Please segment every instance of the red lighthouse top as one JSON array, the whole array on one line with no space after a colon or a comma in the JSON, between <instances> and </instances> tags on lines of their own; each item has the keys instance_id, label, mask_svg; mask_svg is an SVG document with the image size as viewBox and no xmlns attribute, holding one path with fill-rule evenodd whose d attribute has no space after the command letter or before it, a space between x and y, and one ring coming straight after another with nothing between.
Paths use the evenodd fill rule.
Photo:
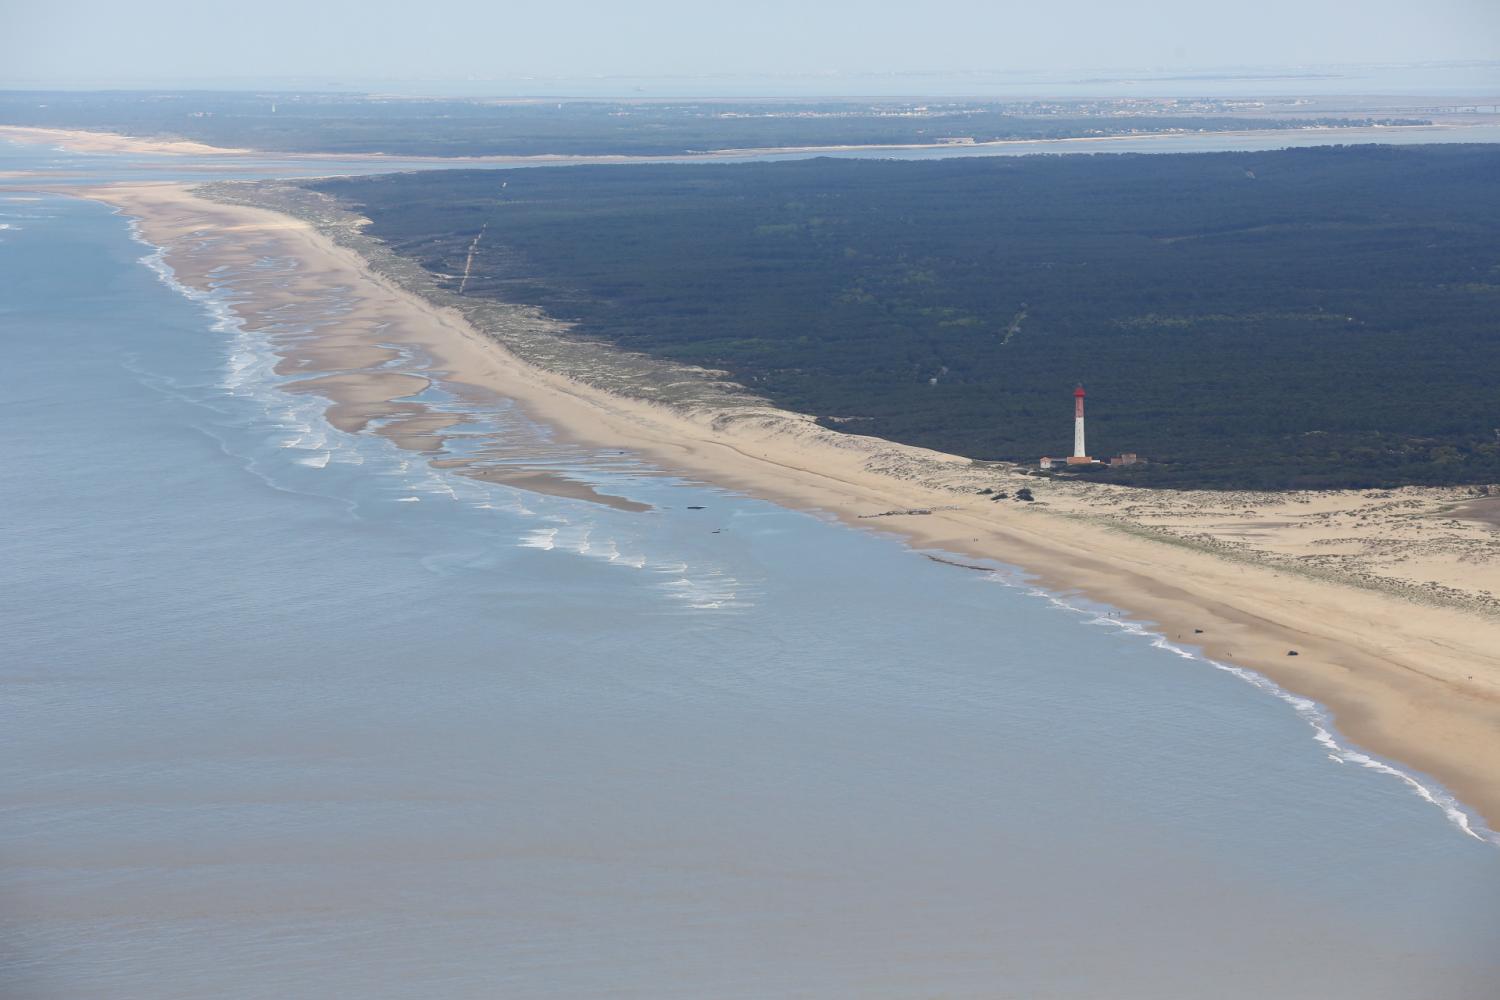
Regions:
<instances>
[{"instance_id":1,"label":"red lighthouse top","mask_svg":"<svg viewBox=\"0 0 1500 1000\"><path fill-rule=\"evenodd\" d=\"M1078 398L1081 398L1085 396L1085 392L1082 386L1078 385L1075 389L1074 396Z\"/></svg>"}]
</instances>

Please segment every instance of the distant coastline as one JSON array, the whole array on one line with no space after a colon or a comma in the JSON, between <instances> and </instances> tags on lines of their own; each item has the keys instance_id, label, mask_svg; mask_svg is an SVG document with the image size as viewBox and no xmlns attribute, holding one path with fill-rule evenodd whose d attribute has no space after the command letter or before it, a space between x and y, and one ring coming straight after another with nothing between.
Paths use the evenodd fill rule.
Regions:
<instances>
[{"instance_id":1,"label":"distant coastline","mask_svg":"<svg viewBox=\"0 0 1500 1000\"><path fill-rule=\"evenodd\" d=\"M1401 587L1360 586L1305 570L1296 559L1265 558L1170 525L1261 505L1260 513L1288 517L1256 494L1161 500L1155 515L1130 512L1116 488L1075 484L1037 489L1038 504L994 501L978 489L1036 484L1013 472L947 455L826 430L803 416L773 409L752 397L721 392L706 378L699 397L673 406L606 388L611 357L573 354L557 323L531 309L496 305L478 328L439 296L424 293L421 274L396 272L400 262L373 259L350 220L272 207L211 201L179 184L100 188L88 193L138 219L186 285L205 288L217 263L270 250L302 259L307 281L353 288L363 303L357 316L380 317L380 342L408 344L430 359L430 370L412 373L501 394L578 439L636 450L674 468L763 497L901 534L914 546L1024 566L1044 587L1110 604L1151 623L1174 642L1201 647L1216 662L1265 675L1287 690L1328 706L1340 731L1366 749L1431 775L1500 829L1500 619L1480 601L1404 598ZM351 376L318 389L340 412L386 413L411 387L378 385L372 342L353 327L297 345ZM1396 499L1431 512L1432 522L1464 499L1457 491L1412 491ZM1475 589L1500 592L1500 566L1491 560L1454 566ZM1320 517L1348 508L1356 498L1322 493L1302 499ZM443 428L422 426L422 434L398 445L437 455ZM205 244L193 234L233 226L239 234L232 247ZM1422 574L1451 571L1420 561L1411 570L1420 597ZM931 513L861 521L861 516L893 509ZM250 318L278 303L251 301L240 306ZM1492 527L1468 520L1481 543ZM1411 521L1417 550L1426 520Z\"/></svg>"},{"instance_id":2,"label":"distant coastline","mask_svg":"<svg viewBox=\"0 0 1500 1000\"><path fill-rule=\"evenodd\" d=\"M315 163L321 161L450 165L541 165L557 163L635 163L734 160L768 157L801 157L825 155L869 155L922 153L953 156L998 155L1006 151L1111 151L1111 147L1137 142L1159 144L1232 139L1254 140L1254 148L1275 148L1274 139L1285 138L1331 142L1382 142L1395 136L1427 138L1431 141L1486 141L1460 137L1466 126L1444 124L1328 127L1321 126L1281 129L1212 130L1199 133L1172 131L1057 138L1021 138L962 143L931 142L870 145L815 145L721 148L677 154L570 153L422 156L381 152L293 152L214 146L182 138L146 138L105 131L0 125L0 140L51 145L74 152L217 157L266 157L295 162ZM1486 126L1496 133L1488 141L1500 141L1500 126Z\"/></svg>"}]
</instances>

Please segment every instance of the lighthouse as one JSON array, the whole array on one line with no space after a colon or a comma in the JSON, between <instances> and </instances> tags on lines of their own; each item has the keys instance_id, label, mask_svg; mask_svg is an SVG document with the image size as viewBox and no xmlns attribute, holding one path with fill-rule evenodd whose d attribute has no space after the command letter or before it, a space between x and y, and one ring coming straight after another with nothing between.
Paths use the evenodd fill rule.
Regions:
<instances>
[{"instance_id":1,"label":"lighthouse","mask_svg":"<svg viewBox=\"0 0 1500 1000\"><path fill-rule=\"evenodd\" d=\"M1074 445L1072 456L1068 458L1067 464L1071 465L1082 464L1090 464L1094 461L1088 457L1085 442L1084 407L1085 392L1081 384L1076 387L1074 392L1075 404Z\"/></svg>"},{"instance_id":2,"label":"lighthouse","mask_svg":"<svg viewBox=\"0 0 1500 1000\"><path fill-rule=\"evenodd\" d=\"M1074 448L1072 458L1087 458L1085 443L1084 403L1085 392L1082 386L1078 385L1074 390L1075 407Z\"/></svg>"}]
</instances>

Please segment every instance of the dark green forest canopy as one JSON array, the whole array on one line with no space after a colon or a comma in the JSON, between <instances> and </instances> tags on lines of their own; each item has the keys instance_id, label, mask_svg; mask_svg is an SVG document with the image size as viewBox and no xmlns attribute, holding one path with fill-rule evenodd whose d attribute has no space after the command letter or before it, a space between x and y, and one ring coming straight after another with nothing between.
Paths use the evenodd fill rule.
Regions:
<instances>
[{"instance_id":1,"label":"dark green forest canopy","mask_svg":"<svg viewBox=\"0 0 1500 1000\"><path fill-rule=\"evenodd\" d=\"M373 219L372 233L440 275L457 274L480 227L484 228L465 293L539 305L587 335L666 358L727 370L753 390L837 427L985 459L1026 460L1070 450L1073 384L1088 386L1092 452L1136 451L1153 464L1100 473L1121 481L1164 486L1291 487L1500 482L1500 146L1334 147L1255 153L1048 156L924 162L822 160L776 163L436 172L317 182Z\"/></svg>"}]
</instances>

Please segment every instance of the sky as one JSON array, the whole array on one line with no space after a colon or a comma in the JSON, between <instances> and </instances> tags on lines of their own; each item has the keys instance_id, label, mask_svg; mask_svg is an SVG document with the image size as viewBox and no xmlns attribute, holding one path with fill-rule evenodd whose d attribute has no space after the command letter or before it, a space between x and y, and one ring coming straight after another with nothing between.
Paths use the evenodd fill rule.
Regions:
<instances>
[{"instance_id":1,"label":"sky","mask_svg":"<svg viewBox=\"0 0 1500 1000\"><path fill-rule=\"evenodd\" d=\"M1232 67L1500 59L1500 0L1257 0L1253 3L1176 0L924 0L857 2L834 0L611 0L438 0L422 3L403 0L0 0L0 37L7 38L0 85L149 81L341 79L372 80L619 76L753 76L930 72L1056 72L1133 68L1166 72Z\"/></svg>"}]
</instances>

